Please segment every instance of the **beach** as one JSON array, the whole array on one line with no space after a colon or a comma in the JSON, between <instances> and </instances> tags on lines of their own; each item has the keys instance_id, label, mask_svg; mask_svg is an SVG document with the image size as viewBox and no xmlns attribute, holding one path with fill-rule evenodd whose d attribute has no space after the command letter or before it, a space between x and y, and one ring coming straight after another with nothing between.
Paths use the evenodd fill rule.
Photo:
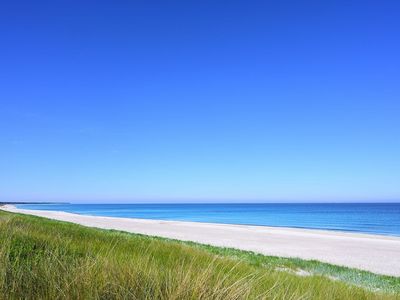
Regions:
<instances>
[{"instance_id":1,"label":"beach","mask_svg":"<svg viewBox=\"0 0 400 300\"><path fill-rule=\"evenodd\" d=\"M153 220L81 215L64 212L19 209L11 205L5 205L0 208L6 211L32 215L63 221L70 222L90 227L119 230L123 231L186 241L190 241L222 247L227 247L250 251L267 255L286 257L293 257L330 263L337 265L350 267L385 275L400 276L400 237L318 230L276 227L237 225L209 223Z\"/></svg>"}]
</instances>

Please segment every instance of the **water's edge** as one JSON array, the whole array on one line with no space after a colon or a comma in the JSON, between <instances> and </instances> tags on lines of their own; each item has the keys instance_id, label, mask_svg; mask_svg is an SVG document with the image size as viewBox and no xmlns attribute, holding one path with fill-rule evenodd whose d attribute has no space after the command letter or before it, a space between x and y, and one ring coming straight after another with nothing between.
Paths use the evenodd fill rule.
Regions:
<instances>
[{"instance_id":1,"label":"water's edge","mask_svg":"<svg viewBox=\"0 0 400 300\"><path fill-rule=\"evenodd\" d=\"M188 221L193 222L262 226L281 227L304 229L314 229L355 233L362 233L391 236L400 236L400 203L393 203L321 204L311 204L26 204L16 205L17 208L38 210L61 211L83 215L117 217L158 220Z\"/></svg>"}]
</instances>

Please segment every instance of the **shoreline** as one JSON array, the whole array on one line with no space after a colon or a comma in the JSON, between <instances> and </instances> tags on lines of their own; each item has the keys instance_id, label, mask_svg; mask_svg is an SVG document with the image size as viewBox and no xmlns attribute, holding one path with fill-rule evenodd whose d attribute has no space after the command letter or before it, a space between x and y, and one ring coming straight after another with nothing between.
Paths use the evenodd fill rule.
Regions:
<instances>
[{"instance_id":1,"label":"shoreline","mask_svg":"<svg viewBox=\"0 0 400 300\"><path fill-rule=\"evenodd\" d=\"M93 216L76 214L59 211L48 211L19 209L12 205L3 205L0 209L11 212L38 216L56 220L70 222L90 227L118 230L128 232L194 242L221 247L226 247L255 252L266 255L296 258L319 261L347 267L360 269L383 275L400 276L400 237L393 236L311 229L246 225L176 221Z\"/></svg>"},{"instance_id":2,"label":"shoreline","mask_svg":"<svg viewBox=\"0 0 400 300\"><path fill-rule=\"evenodd\" d=\"M168 221L184 222L197 223L232 225L251 226L269 228L298 229L303 230L321 231L326 233L329 232L343 233L366 235L375 236L400 238L400 233L399 231L367 230L357 229L357 227L351 227L347 229L343 227L308 226L284 225L265 223L255 223L237 222L234 220L226 221L195 220L183 218L158 218L141 216L121 215L100 214L75 211L67 211L57 208L53 208L49 209L45 209L42 211L53 211L64 212L78 215L100 217L110 217L141 220ZM328 205L337 204L347 204L351 205L358 204L400 204L400 202L384 202L380 203L370 202L355 202L343 203L339 202L337 203L278 203L281 204L296 205L301 204L305 205L314 204L322 205L324 204ZM43 209L29 208L24 208L25 204L32 204L30 203L16 203L12 202L8 203L6 202L2 204L0 201L0 207L3 205L11 205L17 209L26 210L41 210ZM175 203L149 203L152 205L175 205ZM185 205L198 205L204 203L181 203ZM91 205L96 203L77 203L80 205ZM252 204L279 204L277 203L249 203ZM144 203L132 203L135 205L149 205ZM246 203L227 203L228 205L244 204ZM127 203L118 203L115 205L124 205ZM72 204L70 203L57 203L56 204ZM226 203L215 203L217 205L224 204ZM107 203L105 205L112 205L114 204ZM54 203L45 203L49 205Z\"/></svg>"}]
</instances>

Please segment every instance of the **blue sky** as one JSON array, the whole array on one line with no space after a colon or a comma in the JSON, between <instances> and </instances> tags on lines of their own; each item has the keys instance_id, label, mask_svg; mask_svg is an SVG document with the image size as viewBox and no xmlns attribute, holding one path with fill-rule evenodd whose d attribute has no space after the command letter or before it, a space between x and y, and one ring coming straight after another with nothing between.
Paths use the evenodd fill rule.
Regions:
<instances>
[{"instance_id":1,"label":"blue sky","mask_svg":"<svg viewBox=\"0 0 400 300\"><path fill-rule=\"evenodd\" d=\"M177 1L9 1L1 4L0 21L0 200L40 200L98 202L257 201L395 201L400 199L400 25L398 1Z\"/></svg>"}]
</instances>

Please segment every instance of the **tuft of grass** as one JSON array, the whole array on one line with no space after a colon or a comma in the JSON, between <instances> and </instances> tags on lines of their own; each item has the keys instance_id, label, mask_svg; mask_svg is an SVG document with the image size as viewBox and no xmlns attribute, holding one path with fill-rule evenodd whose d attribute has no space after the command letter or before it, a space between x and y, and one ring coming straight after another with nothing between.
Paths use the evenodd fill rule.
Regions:
<instances>
[{"instance_id":1,"label":"tuft of grass","mask_svg":"<svg viewBox=\"0 0 400 300\"><path fill-rule=\"evenodd\" d=\"M50 220L37 217L14 214L0 211L0 299L399 299L399 279L310 261L263 256L249 252L215 247L127 233L89 228L74 224ZM305 270L314 275L308 276L298 276L289 270ZM332 280L328 276L336 278Z\"/></svg>"}]
</instances>

